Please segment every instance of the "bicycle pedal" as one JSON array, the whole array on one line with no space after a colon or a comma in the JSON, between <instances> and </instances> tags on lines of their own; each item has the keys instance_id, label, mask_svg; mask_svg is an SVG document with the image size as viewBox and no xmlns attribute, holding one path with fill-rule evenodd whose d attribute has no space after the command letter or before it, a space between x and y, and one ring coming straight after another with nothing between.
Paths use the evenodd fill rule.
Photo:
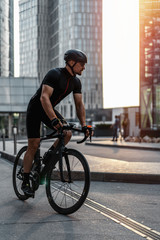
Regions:
<instances>
[{"instance_id":1,"label":"bicycle pedal","mask_svg":"<svg viewBox=\"0 0 160 240\"><path fill-rule=\"evenodd\" d=\"M25 193L25 197L26 196L30 198L35 198L35 193L31 194L33 195Z\"/></svg>"}]
</instances>

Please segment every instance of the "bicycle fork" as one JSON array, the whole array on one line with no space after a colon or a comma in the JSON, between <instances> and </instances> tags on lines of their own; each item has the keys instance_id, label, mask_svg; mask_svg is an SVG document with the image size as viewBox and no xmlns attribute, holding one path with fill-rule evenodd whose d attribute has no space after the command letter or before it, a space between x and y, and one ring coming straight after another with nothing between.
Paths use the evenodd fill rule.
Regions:
<instances>
[{"instance_id":1,"label":"bicycle fork","mask_svg":"<svg viewBox=\"0 0 160 240\"><path fill-rule=\"evenodd\" d=\"M70 183L72 182L71 177L71 171L69 161L67 153L66 155L64 149L65 149L64 138L62 138L61 141L62 146L60 150L59 151L59 163L60 177L62 182L66 182ZM65 171L64 171L65 169L63 165L64 164L65 164L67 169L66 170L66 178L65 178L64 174L65 176ZM64 152L64 157L65 161L63 164L63 157L62 152ZM68 180L67 178L68 176Z\"/></svg>"},{"instance_id":2,"label":"bicycle fork","mask_svg":"<svg viewBox=\"0 0 160 240\"><path fill-rule=\"evenodd\" d=\"M63 161L62 154L61 154L59 162L60 175L61 179L62 182L66 182L71 183L72 182L71 177L71 173L70 166L69 162L68 155L65 154L64 157L67 169L68 180L64 178L63 163Z\"/></svg>"}]
</instances>

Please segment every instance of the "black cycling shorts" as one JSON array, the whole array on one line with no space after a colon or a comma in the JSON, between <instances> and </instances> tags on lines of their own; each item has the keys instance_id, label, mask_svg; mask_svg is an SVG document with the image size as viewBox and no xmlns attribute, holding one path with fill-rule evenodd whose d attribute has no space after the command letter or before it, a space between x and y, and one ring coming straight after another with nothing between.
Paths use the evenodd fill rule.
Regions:
<instances>
[{"instance_id":1,"label":"black cycling shorts","mask_svg":"<svg viewBox=\"0 0 160 240\"><path fill-rule=\"evenodd\" d=\"M43 122L49 128L54 130L53 126L52 125L50 120L44 111L45 110L36 109L36 107L34 105L30 104L28 106L27 112L26 121L27 137L30 138L40 138L40 132L41 122ZM64 119L62 115L56 110L54 109L56 116L60 119L64 121Z\"/></svg>"}]
</instances>

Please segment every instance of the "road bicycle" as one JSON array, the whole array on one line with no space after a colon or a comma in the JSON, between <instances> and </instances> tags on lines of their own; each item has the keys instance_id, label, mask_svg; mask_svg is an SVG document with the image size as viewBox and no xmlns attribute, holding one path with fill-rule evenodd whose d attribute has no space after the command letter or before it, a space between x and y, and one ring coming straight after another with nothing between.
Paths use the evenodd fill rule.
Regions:
<instances>
[{"instance_id":1,"label":"road bicycle","mask_svg":"<svg viewBox=\"0 0 160 240\"><path fill-rule=\"evenodd\" d=\"M30 184L34 193L38 189L40 185L45 184L46 189L46 193L49 203L53 209L57 212L61 214L70 214L76 211L81 207L85 200L88 194L90 186L90 171L89 166L86 159L83 154L75 149L69 149L64 146L64 130L68 130L80 132L84 132L84 138L80 141L76 143L80 143L84 142L87 138L84 131L76 127L72 124L67 124L62 127L60 131L55 134L55 131L51 134L44 137L40 138L40 144L33 161L32 168L30 175ZM20 149L15 159L13 170L13 186L15 193L20 200L27 200L30 196L25 195L21 189L23 178L23 161L24 155L27 149L27 146L25 146ZM57 138L60 140L54 150L50 153L52 157L47 160L46 157L48 151L42 156L40 149L41 143L46 140ZM91 140L92 127L88 127L90 139Z\"/></svg>"}]
</instances>

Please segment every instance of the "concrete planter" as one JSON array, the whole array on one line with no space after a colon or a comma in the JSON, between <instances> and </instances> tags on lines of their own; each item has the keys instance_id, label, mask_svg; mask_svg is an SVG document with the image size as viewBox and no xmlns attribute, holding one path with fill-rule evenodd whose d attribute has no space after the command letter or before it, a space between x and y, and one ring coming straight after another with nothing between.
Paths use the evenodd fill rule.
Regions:
<instances>
[{"instance_id":1,"label":"concrete planter","mask_svg":"<svg viewBox=\"0 0 160 240\"><path fill-rule=\"evenodd\" d=\"M113 136L113 129L95 129L94 132L94 136L98 137L99 136Z\"/></svg>"}]
</instances>

